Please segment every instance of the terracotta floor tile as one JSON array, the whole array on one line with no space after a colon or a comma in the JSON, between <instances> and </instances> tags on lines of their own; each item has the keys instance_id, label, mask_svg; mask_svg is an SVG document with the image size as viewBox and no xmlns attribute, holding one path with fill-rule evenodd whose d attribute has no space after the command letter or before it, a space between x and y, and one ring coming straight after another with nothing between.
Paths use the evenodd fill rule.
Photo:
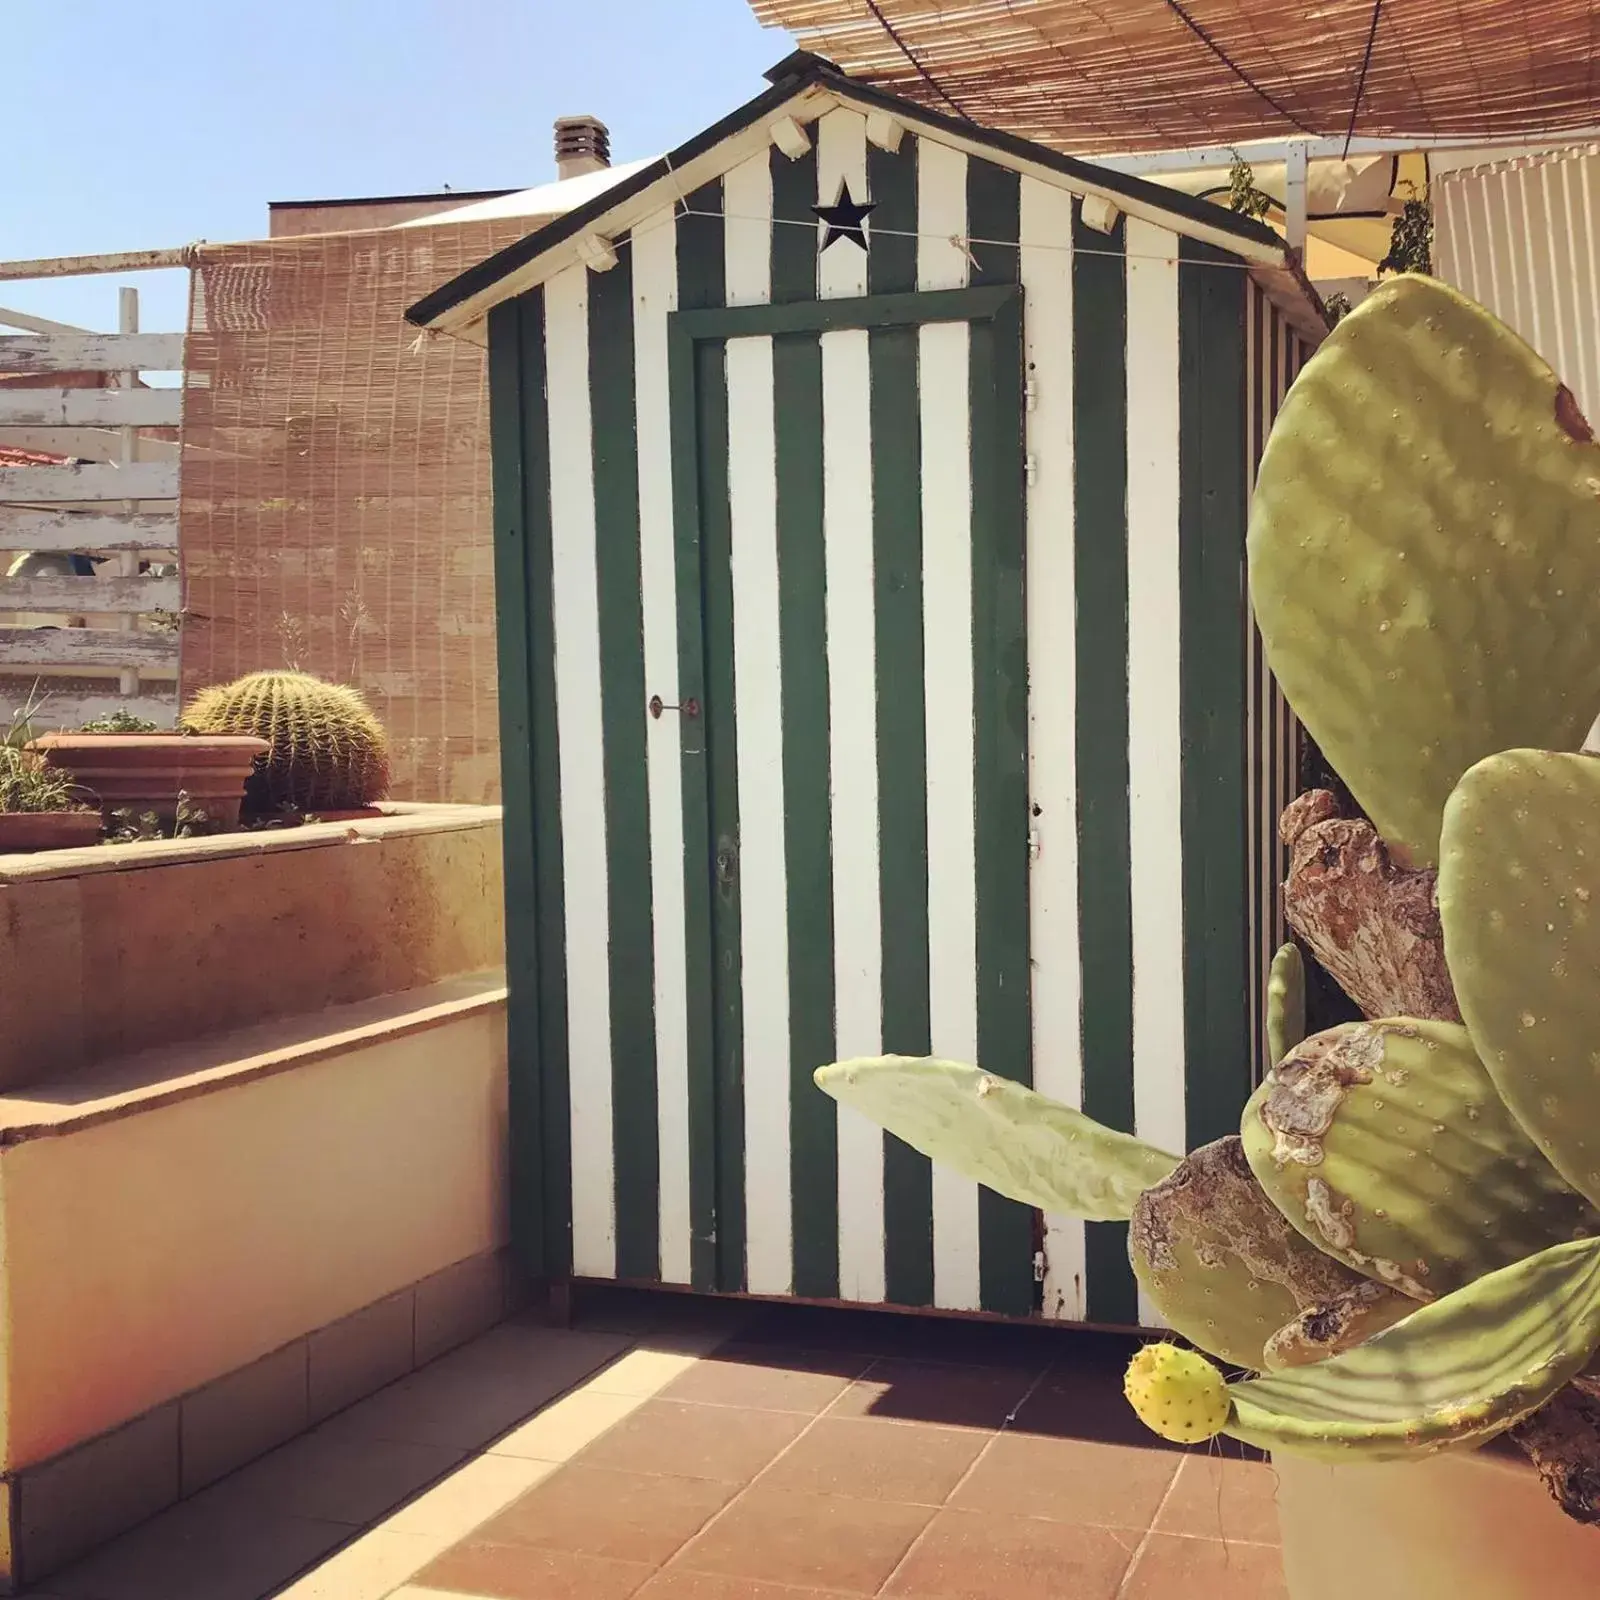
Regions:
<instances>
[{"instance_id":1,"label":"terracotta floor tile","mask_svg":"<svg viewBox=\"0 0 1600 1600\"><path fill-rule=\"evenodd\" d=\"M738 1491L735 1484L705 1479L641 1474L569 1464L517 1499L473 1534L474 1541L517 1544L660 1566L691 1538Z\"/></svg>"},{"instance_id":2,"label":"terracotta floor tile","mask_svg":"<svg viewBox=\"0 0 1600 1600\"><path fill-rule=\"evenodd\" d=\"M575 1458L585 1465L626 1471L746 1483L800 1433L809 1419L799 1414L768 1411L752 1411L650 1399L608 1431Z\"/></svg>"},{"instance_id":3,"label":"terracotta floor tile","mask_svg":"<svg viewBox=\"0 0 1600 1600\"><path fill-rule=\"evenodd\" d=\"M947 1509L936 1514L927 1531L883 1591L886 1596L914 1597L918 1600L1084 1600L1113 1600L1140 1536L1114 1529L1080 1527L1041 1519L980 1514Z\"/></svg>"},{"instance_id":4,"label":"terracotta floor tile","mask_svg":"<svg viewBox=\"0 0 1600 1600\"><path fill-rule=\"evenodd\" d=\"M273 1591L273 1600L385 1600L395 1589L447 1547L446 1541L381 1528L366 1532L286 1588Z\"/></svg>"},{"instance_id":5,"label":"terracotta floor tile","mask_svg":"<svg viewBox=\"0 0 1600 1600\"><path fill-rule=\"evenodd\" d=\"M1192 1454L1184 1458L1172 1490L1162 1507L1156 1526L1160 1532L1277 1545L1280 1541L1276 1499L1277 1478L1270 1464Z\"/></svg>"},{"instance_id":6,"label":"terracotta floor tile","mask_svg":"<svg viewBox=\"0 0 1600 1600\"><path fill-rule=\"evenodd\" d=\"M690 1369L700 1357L689 1353L646 1348L642 1346L631 1350L584 1381L584 1391L640 1398L653 1398L669 1383Z\"/></svg>"},{"instance_id":7,"label":"terracotta floor tile","mask_svg":"<svg viewBox=\"0 0 1600 1600\"><path fill-rule=\"evenodd\" d=\"M640 1400L632 1396L598 1391L586 1384L552 1402L528 1420L487 1447L495 1455L558 1462L566 1461L638 1407Z\"/></svg>"},{"instance_id":8,"label":"terracotta floor tile","mask_svg":"<svg viewBox=\"0 0 1600 1600\"><path fill-rule=\"evenodd\" d=\"M364 1526L390 1512L464 1460L463 1453L450 1448L348 1435L334 1421L279 1448L184 1502L198 1516L223 1515L239 1508Z\"/></svg>"},{"instance_id":9,"label":"terracotta floor tile","mask_svg":"<svg viewBox=\"0 0 1600 1600\"><path fill-rule=\"evenodd\" d=\"M1268 1546L1154 1534L1143 1550L1123 1592L1122 1600L1289 1600L1289 1591L1284 1578L1280 1551ZM1359 1594L1359 1582L1352 1591Z\"/></svg>"},{"instance_id":10,"label":"terracotta floor tile","mask_svg":"<svg viewBox=\"0 0 1600 1600\"><path fill-rule=\"evenodd\" d=\"M841 1591L828 1591L712 1574L675 1569L659 1574L647 1582L637 1595L637 1600L835 1600Z\"/></svg>"},{"instance_id":11,"label":"terracotta floor tile","mask_svg":"<svg viewBox=\"0 0 1600 1600\"><path fill-rule=\"evenodd\" d=\"M1056 1362L1019 1408L1013 1424L1014 1431L1092 1440L1172 1453L1183 1448L1160 1439L1140 1422L1123 1396L1123 1376L1129 1356L1139 1347L1136 1340L1119 1340L1109 1344L1105 1336L1083 1335L1084 1350L1073 1358Z\"/></svg>"},{"instance_id":12,"label":"terracotta floor tile","mask_svg":"<svg viewBox=\"0 0 1600 1600\"><path fill-rule=\"evenodd\" d=\"M236 1518L209 1530L195 1519L166 1513L117 1539L77 1564L50 1578L50 1592L69 1600L253 1600L275 1592L351 1536L355 1529L341 1524L264 1514L250 1519Z\"/></svg>"},{"instance_id":13,"label":"terracotta floor tile","mask_svg":"<svg viewBox=\"0 0 1600 1600\"><path fill-rule=\"evenodd\" d=\"M952 1429L919 1424L891 1424L865 1419L827 1416L818 1419L762 1477L761 1487L932 1506L941 1506L988 1441L978 1429Z\"/></svg>"},{"instance_id":14,"label":"terracotta floor tile","mask_svg":"<svg viewBox=\"0 0 1600 1600\"><path fill-rule=\"evenodd\" d=\"M1000 1428L1038 1380L1040 1372L1022 1368L994 1368L913 1361L902 1358L886 1358L876 1362L835 1403L831 1415L920 1421L933 1424L994 1430Z\"/></svg>"},{"instance_id":15,"label":"terracotta floor tile","mask_svg":"<svg viewBox=\"0 0 1600 1600\"><path fill-rule=\"evenodd\" d=\"M750 1581L761 1580L868 1595L875 1594L932 1515L930 1508L772 1490L758 1484L744 1493L674 1560L673 1566Z\"/></svg>"},{"instance_id":16,"label":"terracotta floor tile","mask_svg":"<svg viewBox=\"0 0 1600 1600\"><path fill-rule=\"evenodd\" d=\"M651 1565L510 1545L468 1542L454 1548L411 1578L411 1585L422 1590L441 1590L494 1600L629 1600L655 1570Z\"/></svg>"},{"instance_id":17,"label":"terracotta floor tile","mask_svg":"<svg viewBox=\"0 0 1600 1600\"><path fill-rule=\"evenodd\" d=\"M551 1462L485 1454L471 1458L385 1519L376 1530L439 1540L438 1550L472 1535L477 1527L506 1508L558 1468Z\"/></svg>"},{"instance_id":18,"label":"terracotta floor tile","mask_svg":"<svg viewBox=\"0 0 1600 1600\"><path fill-rule=\"evenodd\" d=\"M696 1364L661 1390L661 1399L817 1415L840 1396L870 1363L871 1358L842 1352L800 1352L746 1345L727 1345Z\"/></svg>"},{"instance_id":19,"label":"terracotta floor tile","mask_svg":"<svg viewBox=\"0 0 1600 1600\"><path fill-rule=\"evenodd\" d=\"M995 1439L951 1498L951 1504L962 1509L1047 1518L1061 1522L1142 1530L1149 1527L1181 1461L1168 1454L1085 1441L1006 1433Z\"/></svg>"},{"instance_id":20,"label":"terracotta floor tile","mask_svg":"<svg viewBox=\"0 0 1600 1600\"><path fill-rule=\"evenodd\" d=\"M457 1350L340 1414L333 1423L364 1436L451 1447L463 1451L479 1449L526 1419L624 1350L626 1342L617 1335L575 1333L505 1324L478 1340Z\"/></svg>"}]
</instances>

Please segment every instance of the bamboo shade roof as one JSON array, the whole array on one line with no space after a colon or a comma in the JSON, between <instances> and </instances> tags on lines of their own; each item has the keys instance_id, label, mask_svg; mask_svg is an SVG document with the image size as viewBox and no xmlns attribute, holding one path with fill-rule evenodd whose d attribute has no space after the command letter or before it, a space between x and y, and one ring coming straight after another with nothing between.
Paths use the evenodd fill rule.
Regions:
<instances>
[{"instance_id":1,"label":"bamboo shade roof","mask_svg":"<svg viewBox=\"0 0 1600 1600\"><path fill-rule=\"evenodd\" d=\"M788 29L801 45L867 81L906 97L1075 154L1107 154L1305 136L1340 138L1355 134L1504 140L1600 125L1600 0L1063 0L750 0L760 22Z\"/></svg>"}]
</instances>

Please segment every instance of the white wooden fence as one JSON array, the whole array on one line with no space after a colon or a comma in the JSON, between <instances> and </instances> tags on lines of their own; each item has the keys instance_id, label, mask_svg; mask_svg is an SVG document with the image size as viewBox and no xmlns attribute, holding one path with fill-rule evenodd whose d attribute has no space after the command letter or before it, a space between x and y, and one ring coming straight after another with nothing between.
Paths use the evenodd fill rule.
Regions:
<instances>
[{"instance_id":1,"label":"white wooden fence","mask_svg":"<svg viewBox=\"0 0 1600 1600\"><path fill-rule=\"evenodd\" d=\"M28 375L28 387L0 385L0 446L69 458L64 464L8 464L0 451L0 679L36 678L44 700L40 721L66 728L119 709L169 725L176 720L182 605L178 567L179 444L140 431L181 426L183 389L139 387L140 372L183 372L184 340L180 333L139 333L137 291L124 288L118 334L96 333L0 309L0 327L27 329L25 333L0 333L0 375ZM50 377L87 372L115 375L109 388L50 386ZM95 576L74 576L66 556L98 557ZM23 275L0 268L0 278Z\"/></svg>"}]
</instances>

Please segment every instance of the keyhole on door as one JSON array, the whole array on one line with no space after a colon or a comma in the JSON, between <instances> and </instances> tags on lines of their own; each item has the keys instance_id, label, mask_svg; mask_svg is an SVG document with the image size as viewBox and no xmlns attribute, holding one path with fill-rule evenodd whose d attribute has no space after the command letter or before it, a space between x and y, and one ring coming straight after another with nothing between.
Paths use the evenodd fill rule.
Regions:
<instances>
[{"instance_id":1,"label":"keyhole on door","mask_svg":"<svg viewBox=\"0 0 1600 1600\"><path fill-rule=\"evenodd\" d=\"M731 844L725 843L718 848L715 859L717 881L722 888L731 888L735 878L737 859L735 850Z\"/></svg>"}]
</instances>

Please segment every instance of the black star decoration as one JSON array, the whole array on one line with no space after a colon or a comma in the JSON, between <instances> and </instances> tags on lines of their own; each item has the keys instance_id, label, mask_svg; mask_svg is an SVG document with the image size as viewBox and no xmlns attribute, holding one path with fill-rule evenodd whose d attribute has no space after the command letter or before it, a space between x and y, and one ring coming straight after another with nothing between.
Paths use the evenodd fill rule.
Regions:
<instances>
[{"instance_id":1,"label":"black star decoration","mask_svg":"<svg viewBox=\"0 0 1600 1600\"><path fill-rule=\"evenodd\" d=\"M827 226L822 248L823 252L840 239L850 239L864 251L868 250L868 240L862 225L865 219L876 207L876 203L855 201L850 192L847 180L841 180L838 199L832 206L812 206L813 213Z\"/></svg>"}]
</instances>

